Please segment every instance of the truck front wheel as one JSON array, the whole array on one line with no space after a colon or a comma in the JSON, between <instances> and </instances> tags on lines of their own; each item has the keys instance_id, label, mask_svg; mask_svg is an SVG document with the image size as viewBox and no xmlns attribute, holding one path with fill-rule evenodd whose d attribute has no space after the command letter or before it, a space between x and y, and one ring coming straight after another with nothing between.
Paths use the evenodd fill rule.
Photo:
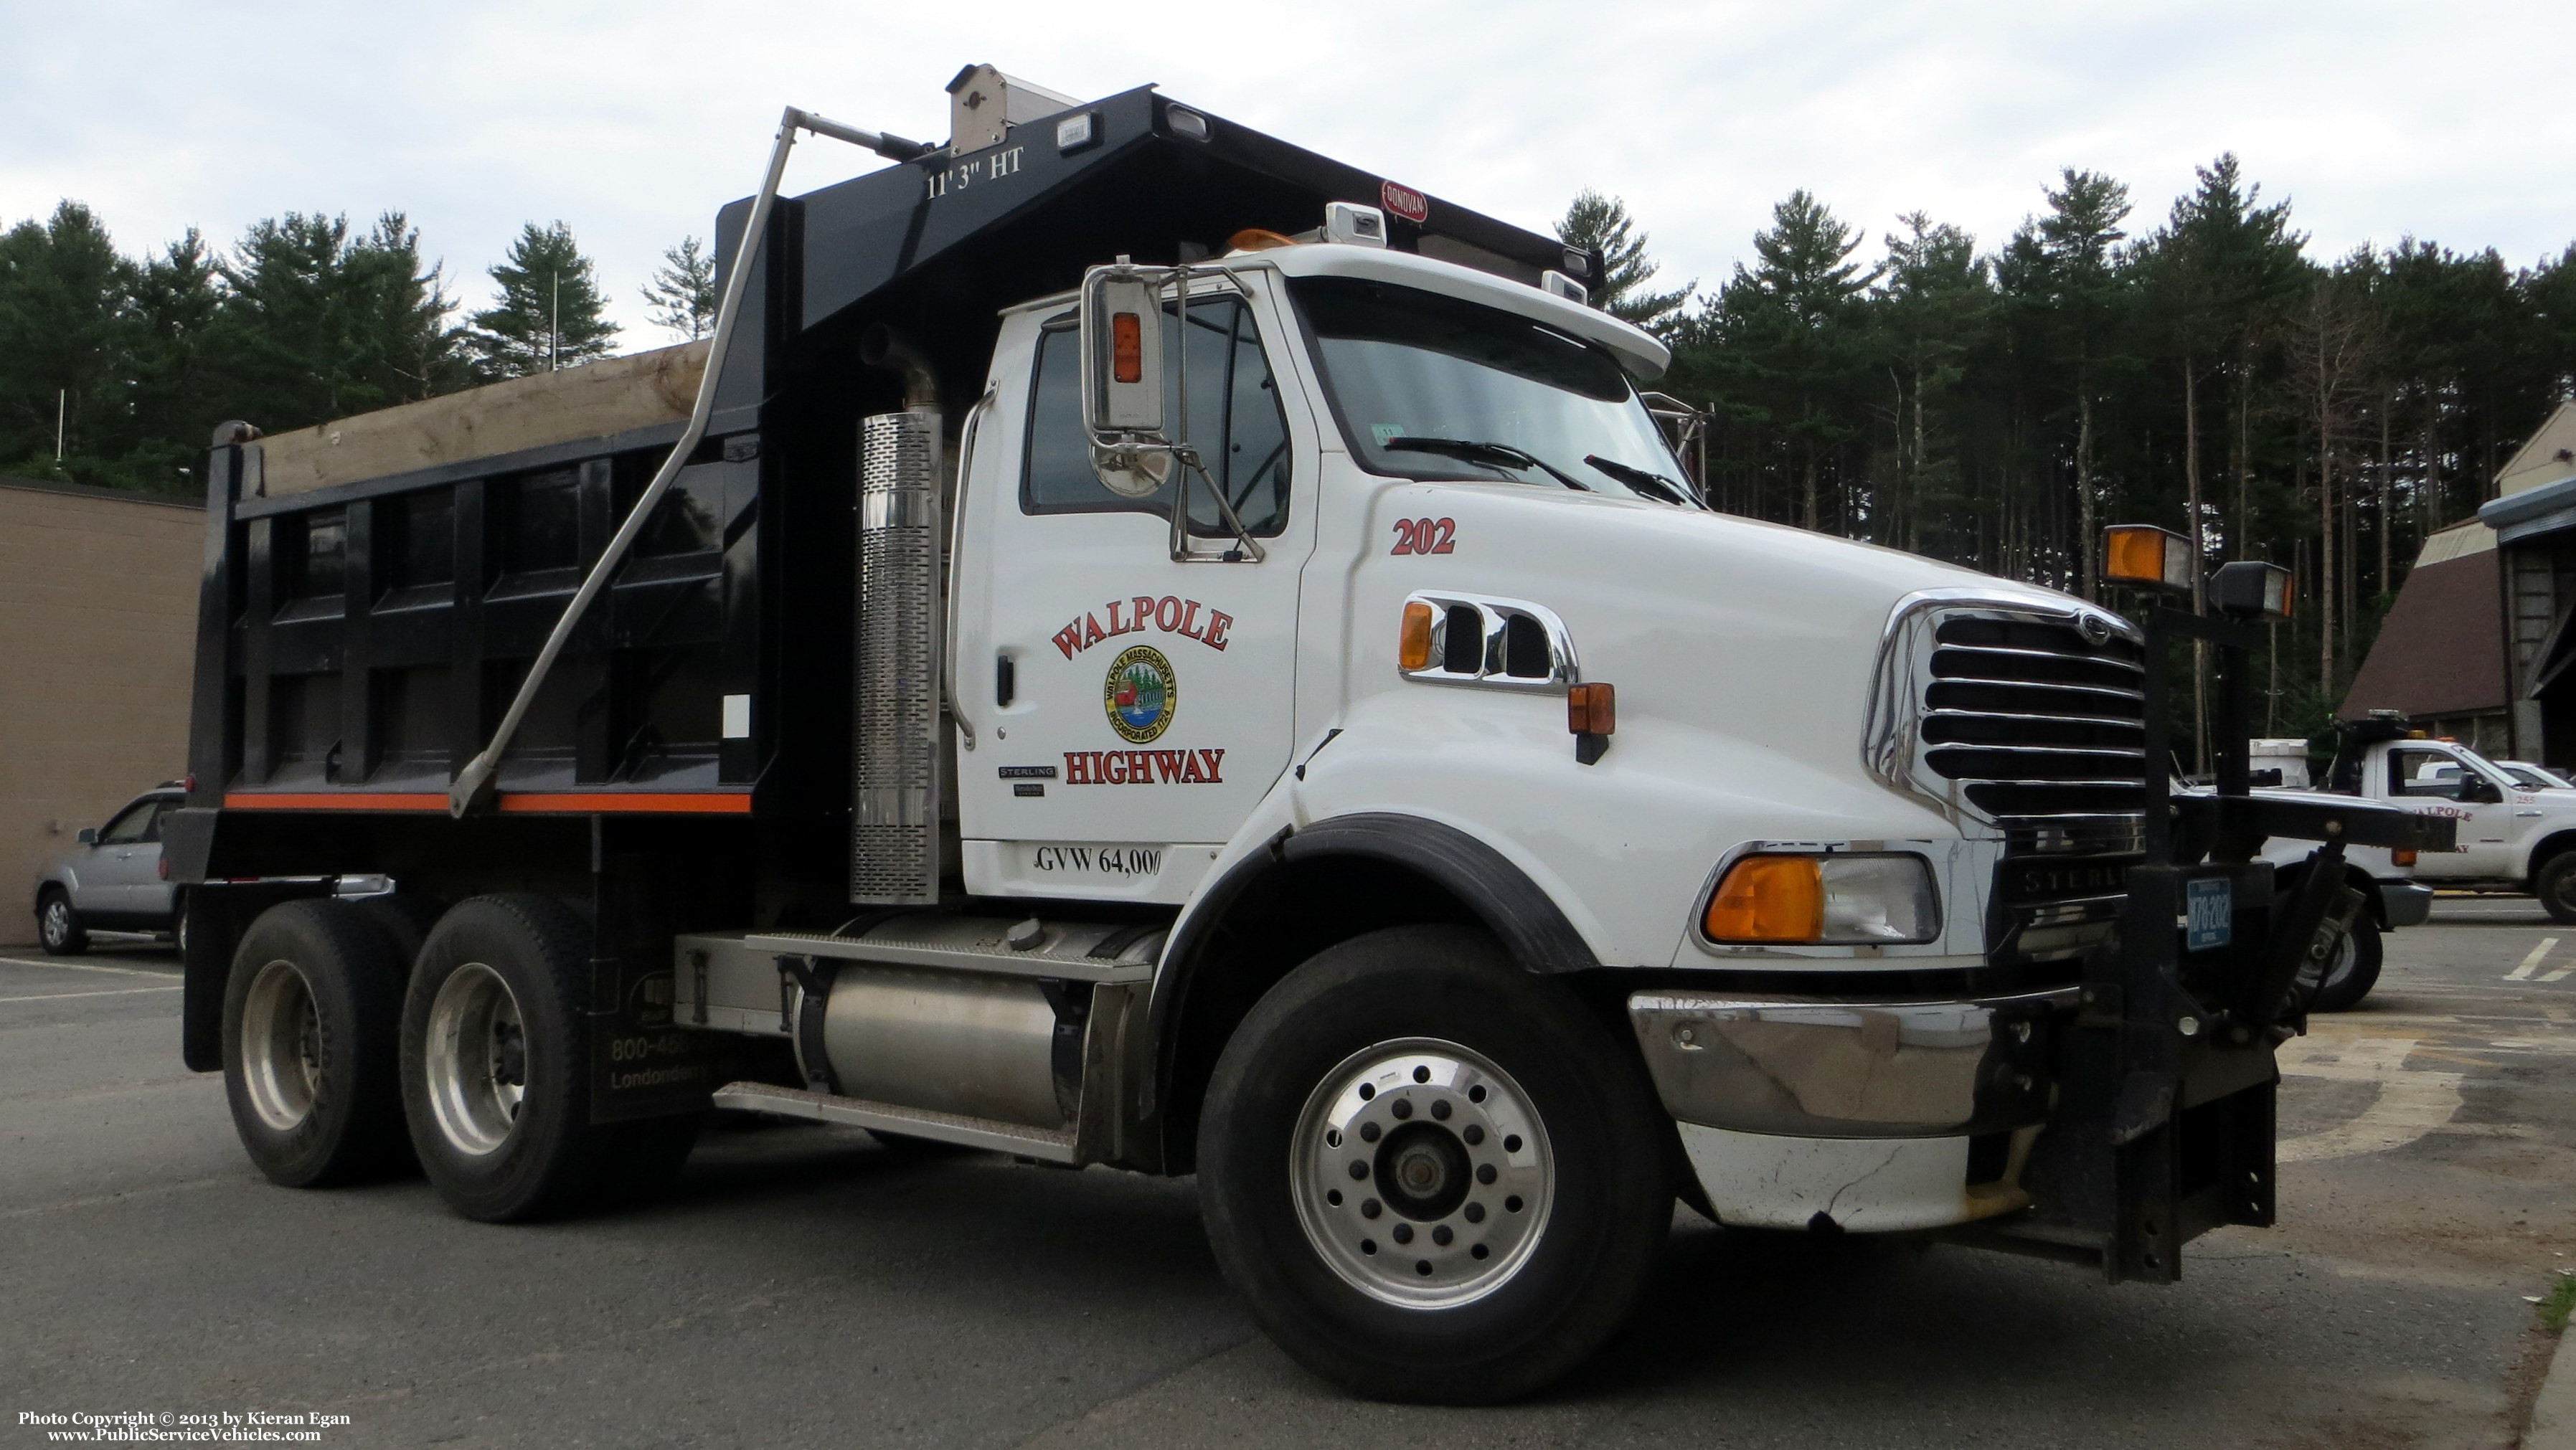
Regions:
<instances>
[{"instance_id":1,"label":"truck front wheel","mask_svg":"<svg viewBox=\"0 0 2576 1450\"><path fill-rule=\"evenodd\" d=\"M1366 1396L1415 1402L1483 1404L1537 1390L1589 1355L1621 1325L1638 1297L1669 1229L1671 1207L1655 1101L1632 1055L1559 984L1518 971L1488 935L1461 927L1416 925L1374 932L1328 949L1293 972L1259 1002L1221 1055L1202 1113L1198 1151L1203 1214L1216 1257L1269 1336L1309 1368Z\"/></svg>"},{"instance_id":2,"label":"truck front wheel","mask_svg":"<svg viewBox=\"0 0 2576 1450\"><path fill-rule=\"evenodd\" d=\"M617 1170L613 1136L590 1122L587 1025L587 927L568 908L546 896L497 894L464 901L442 916L420 951L401 1017L402 1101L413 1145L432 1184L452 1209L468 1218L494 1222L523 1221L583 1207Z\"/></svg>"},{"instance_id":3,"label":"truck front wheel","mask_svg":"<svg viewBox=\"0 0 2576 1450\"><path fill-rule=\"evenodd\" d=\"M2576 849L2562 852L2546 861L2536 875L2534 883L2535 895L2549 916L2558 923L2576 925Z\"/></svg>"}]
</instances>

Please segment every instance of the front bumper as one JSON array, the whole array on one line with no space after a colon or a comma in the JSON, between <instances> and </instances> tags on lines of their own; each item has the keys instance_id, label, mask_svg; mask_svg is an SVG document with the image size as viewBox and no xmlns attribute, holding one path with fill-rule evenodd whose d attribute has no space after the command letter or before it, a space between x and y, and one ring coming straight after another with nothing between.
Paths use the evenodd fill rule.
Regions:
<instances>
[{"instance_id":1,"label":"front bumper","mask_svg":"<svg viewBox=\"0 0 2576 1450\"><path fill-rule=\"evenodd\" d=\"M1798 1001L1692 991L1640 992L1629 998L1629 1017L1665 1108L1673 1115L1701 1186L1723 1222L1748 1226L1885 1231L1945 1228L2021 1208L2029 1200L2016 1184L2023 1160L2050 1110L2055 1037L2075 1011L2078 990L2072 989L1969 1001Z\"/></svg>"},{"instance_id":2,"label":"front bumper","mask_svg":"<svg viewBox=\"0 0 2576 1450\"><path fill-rule=\"evenodd\" d=\"M2420 926L2428 920L2435 894L2433 887L2411 881L2383 881L2377 884L2383 918L2389 928Z\"/></svg>"}]
</instances>

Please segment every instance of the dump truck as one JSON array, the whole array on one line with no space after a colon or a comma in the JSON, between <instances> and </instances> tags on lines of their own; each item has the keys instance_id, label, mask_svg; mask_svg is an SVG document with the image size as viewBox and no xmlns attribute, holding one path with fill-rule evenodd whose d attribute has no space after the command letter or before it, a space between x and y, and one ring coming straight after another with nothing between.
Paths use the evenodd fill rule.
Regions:
<instances>
[{"instance_id":1,"label":"dump truck","mask_svg":"<svg viewBox=\"0 0 2576 1450\"><path fill-rule=\"evenodd\" d=\"M670 1175L712 1112L783 1114L1059 1166L1195 1177L1214 1256L1261 1326L1306 1366L1363 1395L1490 1402L1541 1387L1599 1347L1640 1297L1681 1199L1729 1229L1929 1235L2169 1283L2195 1234L2273 1217L2273 1047L2300 1028L2323 948L2359 903L2333 869L2279 893L2262 841L2421 844L2448 828L2356 801L2273 808L2248 795L2241 747L2206 803L2168 790L2164 657L2187 635L2237 663L2264 605L2127 617L2062 593L1710 508L1661 427L1666 344L1594 305L1604 258L1141 89L1082 103L977 66L951 84L953 136L935 147L787 110L760 188L718 213L721 303L710 339L272 436L232 423L214 441L187 800L164 829L187 924L184 1061L222 1074L246 1152L277 1183L315 1188L414 1162L455 1212L500 1223L570 1213ZM800 137L862 146L891 164L792 198L778 181ZM2155 540L2114 537L2111 578L2169 587Z\"/></svg>"}]
</instances>

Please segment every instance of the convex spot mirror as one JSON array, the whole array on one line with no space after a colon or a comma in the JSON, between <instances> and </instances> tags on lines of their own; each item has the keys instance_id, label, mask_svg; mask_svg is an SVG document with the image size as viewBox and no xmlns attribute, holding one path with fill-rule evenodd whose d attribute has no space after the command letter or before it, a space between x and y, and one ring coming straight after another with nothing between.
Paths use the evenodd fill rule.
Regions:
<instances>
[{"instance_id":1,"label":"convex spot mirror","mask_svg":"<svg viewBox=\"0 0 2576 1450\"><path fill-rule=\"evenodd\" d=\"M1094 268L1086 275L1079 311L1082 367L1082 401L1094 468L1106 488L1122 497L1137 498L1155 493L1169 477L1174 464L1173 443L1166 431L1162 312L1164 271L1123 264Z\"/></svg>"}]
</instances>

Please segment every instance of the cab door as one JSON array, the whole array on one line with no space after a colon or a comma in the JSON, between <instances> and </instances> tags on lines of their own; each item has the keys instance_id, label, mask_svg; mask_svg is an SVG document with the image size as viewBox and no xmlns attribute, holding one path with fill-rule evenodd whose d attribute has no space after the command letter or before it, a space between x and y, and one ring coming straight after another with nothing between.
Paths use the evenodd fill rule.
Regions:
<instances>
[{"instance_id":1,"label":"cab door","mask_svg":"<svg viewBox=\"0 0 2576 1450\"><path fill-rule=\"evenodd\" d=\"M170 888L159 876L161 851L158 819L168 801L159 797L148 797L130 805L99 832L98 838L78 872L79 888L72 895L77 910L118 916L168 910Z\"/></svg>"},{"instance_id":2,"label":"cab door","mask_svg":"<svg viewBox=\"0 0 2576 1450\"><path fill-rule=\"evenodd\" d=\"M2387 794L2391 802L2421 813L2448 817L2456 822L2455 848L2449 853L2422 853L2415 869L2420 878L2461 880L2502 878L2514 875L2513 846L2518 824L2511 801L2514 792L2492 779L2476 765L2439 746L2391 747L2387 757Z\"/></svg>"},{"instance_id":3,"label":"cab door","mask_svg":"<svg viewBox=\"0 0 2576 1450\"><path fill-rule=\"evenodd\" d=\"M1313 540L1314 420L1281 383L1271 352L1285 333L1264 277L1192 297L1185 337L1176 306L1164 316L1166 385L1177 395L1186 355L1188 435L1208 475L1189 479L1187 562L1173 558L1174 480L1141 499L1111 493L1092 470L1080 410L1079 337L1071 304L1016 317L996 355L994 404L978 422L961 509L953 679L960 723L958 802L969 891L1178 902L1286 767L1292 745L1299 572ZM1223 489L1250 542L1224 521L1210 487Z\"/></svg>"}]
</instances>

